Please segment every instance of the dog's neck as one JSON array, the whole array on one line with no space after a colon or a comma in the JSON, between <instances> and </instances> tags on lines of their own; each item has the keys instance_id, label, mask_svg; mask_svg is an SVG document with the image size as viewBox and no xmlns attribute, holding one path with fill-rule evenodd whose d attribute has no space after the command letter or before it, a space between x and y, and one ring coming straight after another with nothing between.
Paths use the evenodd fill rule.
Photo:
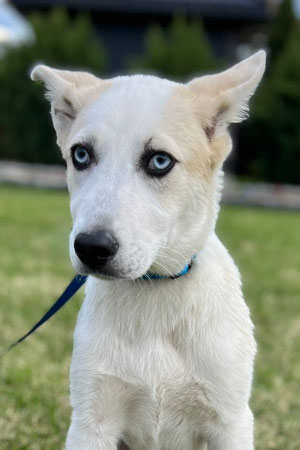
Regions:
<instances>
[{"instance_id":1,"label":"dog's neck","mask_svg":"<svg viewBox=\"0 0 300 450\"><path fill-rule=\"evenodd\" d=\"M153 280L157 280L170 279L174 280L179 278L185 275L189 272L193 265L195 261L196 257L194 254L190 261L184 267L180 272L175 274L169 275L162 275L154 273L150 271L149 271L139 279L149 281Z\"/></svg>"},{"instance_id":2,"label":"dog's neck","mask_svg":"<svg viewBox=\"0 0 300 450\"><path fill-rule=\"evenodd\" d=\"M179 322L183 323L195 306L206 308L209 304L204 297L209 290L205 287L209 281L212 255L216 253L218 239L212 234L206 245L198 254L194 265L186 275L176 279L148 280L101 280L90 276L86 288L86 298L80 315L84 314L90 324L95 324L95 334L100 326L116 328L115 332L125 340L146 339L160 335L165 336L169 334Z\"/></svg>"}]
</instances>

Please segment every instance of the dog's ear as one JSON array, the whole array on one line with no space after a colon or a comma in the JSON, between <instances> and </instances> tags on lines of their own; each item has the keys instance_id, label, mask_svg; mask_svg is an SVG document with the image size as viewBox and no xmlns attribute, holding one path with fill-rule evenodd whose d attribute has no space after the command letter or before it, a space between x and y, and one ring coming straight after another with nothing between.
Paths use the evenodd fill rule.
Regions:
<instances>
[{"instance_id":1,"label":"dog's ear","mask_svg":"<svg viewBox=\"0 0 300 450\"><path fill-rule=\"evenodd\" d=\"M78 113L95 95L95 90L100 90L103 81L91 74L85 72L60 70L43 65L38 65L31 71L31 79L34 81L42 81L46 89L46 98L51 102L51 113L53 124L57 134L57 143L61 145Z\"/></svg>"},{"instance_id":2,"label":"dog's ear","mask_svg":"<svg viewBox=\"0 0 300 450\"><path fill-rule=\"evenodd\" d=\"M237 64L231 68L219 74L205 76L193 79L187 86L191 89L196 96L196 101L199 101L199 108L205 109L200 112L203 122L203 127L208 138L212 139L218 128L227 127L228 123L239 122L247 118L248 106L248 102L258 85L264 73L266 61L266 55L264 51L259 51L252 56Z\"/></svg>"}]
</instances>

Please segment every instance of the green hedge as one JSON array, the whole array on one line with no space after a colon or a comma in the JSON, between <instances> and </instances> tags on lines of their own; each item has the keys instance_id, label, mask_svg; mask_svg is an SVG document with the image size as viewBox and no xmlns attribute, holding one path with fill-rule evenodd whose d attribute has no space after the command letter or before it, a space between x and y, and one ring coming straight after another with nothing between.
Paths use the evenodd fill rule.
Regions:
<instances>
[{"instance_id":1,"label":"green hedge","mask_svg":"<svg viewBox=\"0 0 300 450\"><path fill-rule=\"evenodd\" d=\"M183 17L175 17L165 32L159 25L153 25L146 33L145 42L146 46L144 55L137 58L128 65L131 70L151 73L153 72L161 76L167 77L181 81L196 74L198 75L204 72L216 70L217 66L217 62L207 38L201 21L189 21Z\"/></svg>"},{"instance_id":2,"label":"green hedge","mask_svg":"<svg viewBox=\"0 0 300 450\"><path fill-rule=\"evenodd\" d=\"M271 26L269 33L269 56L268 69L263 81L253 101L249 119L241 129L237 155L238 159L237 172L248 177L276 183L291 183L300 184L300 171L298 166L300 159L300 28L293 15L291 1L284 0L279 10L277 18Z\"/></svg>"},{"instance_id":3,"label":"green hedge","mask_svg":"<svg viewBox=\"0 0 300 450\"><path fill-rule=\"evenodd\" d=\"M49 104L44 98L44 92L42 87L32 82L29 77L30 68L38 62L60 67L83 68L99 73L103 72L106 66L104 49L94 33L89 17L82 14L71 20L64 9L54 9L48 13L34 13L29 18L34 30L36 39L33 43L14 48L8 48L4 57L0 59L0 159L13 159L31 162L58 163L62 162L59 152L55 143L55 137L49 114Z\"/></svg>"},{"instance_id":4,"label":"green hedge","mask_svg":"<svg viewBox=\"0 0 300 450\"><path fill-rule=\"evenodd\" d=\"M58 163L62 161L55 142L55 137L50 120L48 103L44 100L42 87L31 82L29 75L30 67L38 62L65 68L83 68L102 75L106 68L105 52L98 37L94 35L92 24L87 16L79 15L72 20L63 9L55 9L48 13L36 13L29 17L37 37L34 43L8 49L4 57L0 59L0 158L21 160L31 162ZM242 124L238 134L235 171L240 175L273 182L300 183L300 172L298 168L300 153L300 26L293 14L291 0L283 0L276 19L270 24L268 32L269 60L267 73L251 104L250 119ZM198 74L217 71L221 63L215 57L206 35L201 21L190 21L177 16L166 30L154 24L145 34L145 53L128 64L131 70L156 73L173 79L184 80Z\"/></svg>"}]
</instances>

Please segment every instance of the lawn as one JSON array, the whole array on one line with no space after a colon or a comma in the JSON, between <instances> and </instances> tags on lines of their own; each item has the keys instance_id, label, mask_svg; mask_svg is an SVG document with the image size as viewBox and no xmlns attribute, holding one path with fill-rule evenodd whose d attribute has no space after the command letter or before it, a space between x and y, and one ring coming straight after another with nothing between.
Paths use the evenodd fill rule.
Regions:
<instances>
[{"instance_id":1,"label":"lawn","mask_svg":"<svg viewBox=\"0 0 300 450\"><path fill-rule=\"evenodd\" d=\"M252 404L256 419L256 450L300 450L300 213L223 206L218 224L218 233L231 252L239 266L243 277L245 295L255 323L259 351L256 364ZM0 299L0 347L8 345L28 329L44 312L63 289L73 274L68 255L68 233L71 225L66 192L0 187L0 240L1 244ZM62 448L69 421L70 411L68 399L68 375L72 346L72 335L82 295L82 290L70 303L26 342L15 348L0 361L0 450L54 450Z\"/></svg>"}]
</instances>

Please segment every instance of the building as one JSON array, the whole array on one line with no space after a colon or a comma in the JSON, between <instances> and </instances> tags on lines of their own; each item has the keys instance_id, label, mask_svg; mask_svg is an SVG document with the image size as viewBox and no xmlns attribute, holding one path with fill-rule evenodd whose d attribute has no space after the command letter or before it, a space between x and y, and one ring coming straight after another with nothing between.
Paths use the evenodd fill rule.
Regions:
<instances>
[{"instance_id":1,"label":"building","mask_svg":"<svg viewBox=\"0 0 300 450\"><path fill-rule=\"evenodd\" d=\"M21 44L25 42L29 42L34 39L34 35L32 31L31 27L24 17L10 4L3 0L0 0L0 57L3 53L7 45L17 45Z\"/></svg>"},{"instance_id":2,"label":"building","mask_svg":"<svg viewBox=\"0 0 300 450\"><path fill-rule=\"evenodd\" d=\"M143 52L145 31L152 23L158 23L164 27L168 25L174 15L182 15L192 18L202 18L208 35L217 55L225 55L233 60L240 56L235 53L238 46L248 39L247 30L253 31L268 19L268 14L265 0L125 0L65 0L63 4L72 15L80 11L90 12L95 27L109 52L109 67L111 72L119 72L124 70L128 59ZM60 0L12 0L11 2L25 15L30 11L38 9L46 10L55 6L63 6ZM242 57L244 50L242 46Z\"/></svg>"}]
</instances>

